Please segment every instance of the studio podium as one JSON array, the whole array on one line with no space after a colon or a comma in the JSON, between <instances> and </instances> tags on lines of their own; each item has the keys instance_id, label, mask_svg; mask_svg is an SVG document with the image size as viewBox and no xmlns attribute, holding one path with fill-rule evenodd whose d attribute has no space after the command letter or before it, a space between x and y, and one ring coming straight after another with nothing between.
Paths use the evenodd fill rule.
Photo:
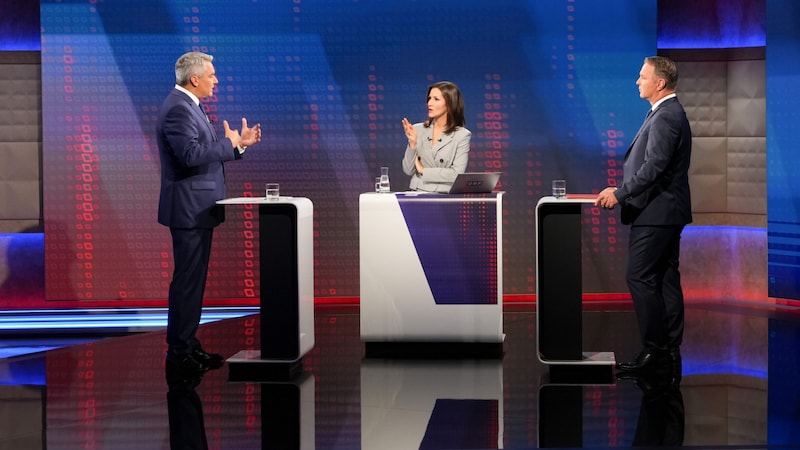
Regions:
<instances>
[{"instance_id":1,"label":"studio podium","mask_svg":"<svg viewBox=\"0 0 800 450\"><path fill-rule=\"evenodd\" d=\"M542 363L561 366L582 365L613 366L615 362L614 352L583 352L582 345L582 236L581 215L585 204L593 204L597 195L568 195L567 198L543 197L538 201L535 212L536 238L536 285L537 355Z\"/></svg>"},{"instance_id":2,"label":"studio podium","mask_svg":"<svg viewBox=\"0 0 800 450\"><path fill-rule=\"evenodd\" d=\"M501 357L504 337L502 326L502 201L504 193L454 195L412 192L397 193L363 193L359 200L360 310L360 331L367 357L383 357L406 354L422 357L459 357Z\"/></svg>"},{"instance_id":3,"label":"studio podium","mask_svg":"<svg viewBox=\"0 0 800 450\"><path fill-rule=\"evenodd\" d=\"M242 350L227 360L230 380L254 380L289 379L302 369L302 357L314 347L314 294L313 239L313 205L309 199L300 197L282 197L275 199L242 197L225 199L216 203L228 206L258 207L259 227L260 304L260 350Z\"/></svg>"}]
</instances>

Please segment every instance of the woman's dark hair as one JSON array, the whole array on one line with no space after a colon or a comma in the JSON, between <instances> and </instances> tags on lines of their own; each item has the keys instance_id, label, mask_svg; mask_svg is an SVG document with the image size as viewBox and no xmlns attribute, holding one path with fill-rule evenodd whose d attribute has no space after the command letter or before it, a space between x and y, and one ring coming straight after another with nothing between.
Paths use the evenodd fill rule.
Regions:
<instances>
[{"instance_id":1,"label":"woman's dark hair","mask_svg":"<svg viewBox=\"0 0 800 450\"><path fill-rule=\"evenodd\" d=\"M464 106L463 98L459 89L456 84L448 81L443 81L430 85L427 91L426 100L429 99L431 90L437 88L441 91L444 98L447 109L447 122L445 126L444 133L448 134L454 131L458 127L465 127ZM428 119L424 124L425 127L429 127L433 123L433 119Z\"/></svg>"}]
</instances>

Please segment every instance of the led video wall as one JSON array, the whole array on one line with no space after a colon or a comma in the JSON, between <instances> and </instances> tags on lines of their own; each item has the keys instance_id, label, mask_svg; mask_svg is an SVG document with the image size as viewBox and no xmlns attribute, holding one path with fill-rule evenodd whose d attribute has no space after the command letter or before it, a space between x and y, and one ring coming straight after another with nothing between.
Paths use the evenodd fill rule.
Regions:
<instances>
[{"instance_id":1,"label":"led video wall","mask_svg":"<svg viewBox=\"0 0 800 450\"><path fill-rule=\"evenodd\" d=\"M800 4L789 0L767 1L767 113L768 247L769 296L790 299L800 299L800 204L797 199L800 186L797 177L797 168L800 163L800 155L797 150L797 124L800 117L797 108L797 100L800 96L798 85L800 78L800 63L797 58L800 47L800 31L796 28L800 16Z\"/></svg>"},{"instance_id":2,"label":"led video wall","mask_svg":"<svg viewBox=\"0 0 800 450\"><path fill-rule=\"evenodd\" d=\"M357 297L359 289L358 194L371 190L380 166L389 166L392 190L406 190L409 183L400 166L405 144L400 120L424 121L426 86L441 79L458 83L465 98L467 127L473 132L469 171L503 171L500 188L507 192L504 210L504 293L534 294L534 207L540 196L549 195L551 179L567 179L569 193L590 193L621 180L621 160L649 105L639 98L635 82L644 57L656 53L656 2L635 0L610 2L445 0L436 2L312 0L250 1L41 1L42 42L43 165L46 279L47 300L119 300L131 305L165 299L173 265L169 231L155 222L160 176L155 128L159 106L174 84L174 61L185 51L198 50L212 54L220 83L215 96L203 104L219 132L225 119L238 128L241 116L263 125L263 141L246 152L244 160L225 164L229 197L263 196L266 182L279 182L282 195L309 197L315 206L315 293L317 297ZM228 207L226 222L216 230L207 293L210 302L240 304L258 299L258 220L253 209ZM586 207L585 292L624 292L624 235L617 213Z\"/></svg>"}]
</instances>

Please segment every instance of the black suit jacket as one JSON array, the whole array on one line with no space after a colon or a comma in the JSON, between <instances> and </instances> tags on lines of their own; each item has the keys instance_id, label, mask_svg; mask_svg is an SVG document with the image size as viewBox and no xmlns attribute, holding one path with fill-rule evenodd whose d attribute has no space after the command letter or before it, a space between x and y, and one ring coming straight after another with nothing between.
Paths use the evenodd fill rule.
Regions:
<instances>
[{"instance_id":1,"label":"black suit jacket","mask_svg":"<svg viewBox=\"0 0 800 450\"><path fill-rule=\"evenodd\" d=\"M615 190L615 195L621 206L621 219L624 224L644 226L676 226L685 225L692 222L690 190L688 180L688 173L691 157L692 139L690 126L684 110L677 98L670 98L662 103L645 121L630 146L625 157L623 169L623 183Z\"/></svg>"}]
</instances>

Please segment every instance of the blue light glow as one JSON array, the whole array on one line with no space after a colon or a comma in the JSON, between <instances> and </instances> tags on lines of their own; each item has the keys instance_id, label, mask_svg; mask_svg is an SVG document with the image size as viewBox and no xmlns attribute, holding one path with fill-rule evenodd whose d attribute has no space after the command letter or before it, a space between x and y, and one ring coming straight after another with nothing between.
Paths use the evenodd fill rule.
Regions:
<instances>
[{"instance_id":1,"label":"blue light glow","mask_svg":"<svg viewBox=\"0 0 800 450\"><path fill-rule=\"evenodd\" d=\"M673 2L659 2L658 15L658 49L708 49L762 47L766 45L766 0L729 0L724 2L716 1L681 2L680 8L676 8Z\"/></svg>"},{"instance_id":2,"label":"blue light glow","mask_svg":"<svg viewBox=\"0 0 800 450\"><path fill-rule=\"evenodd\" d=\"M37 51L41 50L40 31L40 1L0 0L0 10L3 14L0 18L0 51Z\"/></svg>"},{"instance_id":3,"label":"blue light glow","mask_svg":"<svg viewBox=\"0 0 800 450\"><path fill-rule=\"evenodd\" d=\"M108 332L142 332L166 327L167 321L167 308L148 308L146 309L127 309L123 310L107 309L45 310L28 310L0 311L0 331L17 332L35 330L63 331L92 330L104 330ZM255 307L228 307L224 308L205 308L201 317L201 324L258 313L259 309Z\"/></svg>"}]
</instances>

